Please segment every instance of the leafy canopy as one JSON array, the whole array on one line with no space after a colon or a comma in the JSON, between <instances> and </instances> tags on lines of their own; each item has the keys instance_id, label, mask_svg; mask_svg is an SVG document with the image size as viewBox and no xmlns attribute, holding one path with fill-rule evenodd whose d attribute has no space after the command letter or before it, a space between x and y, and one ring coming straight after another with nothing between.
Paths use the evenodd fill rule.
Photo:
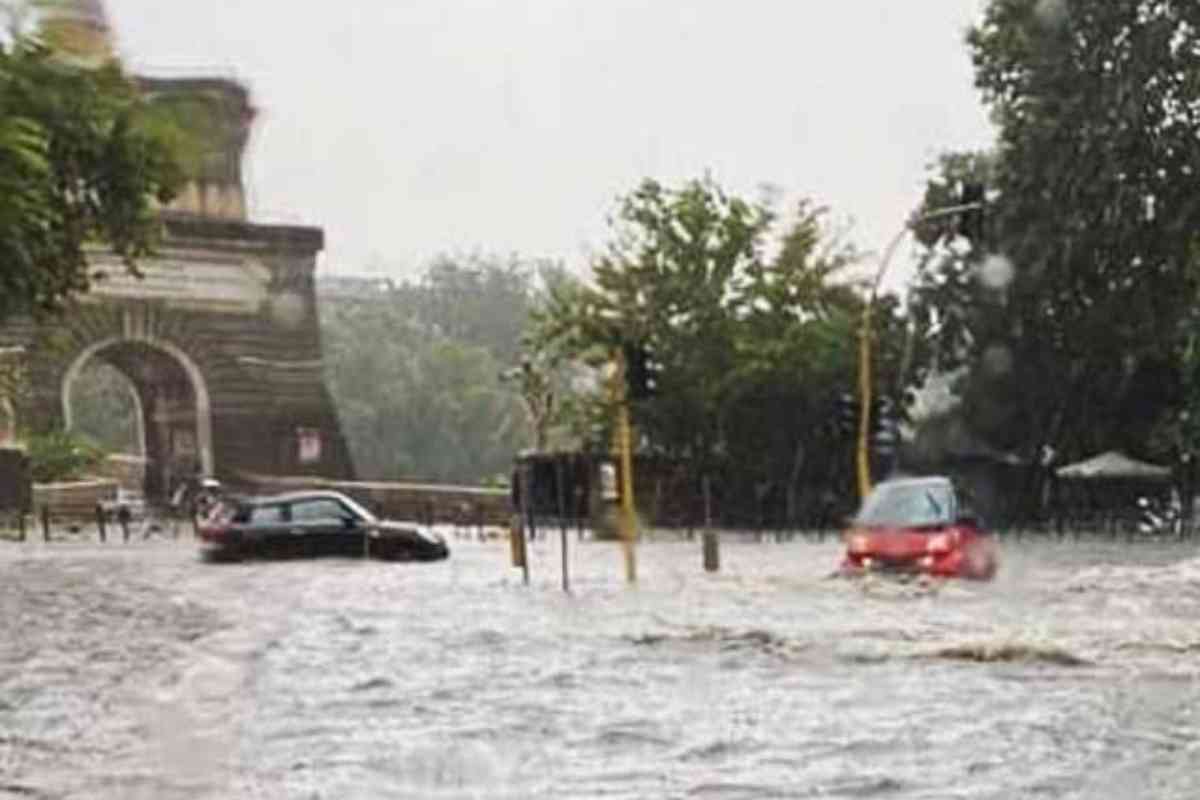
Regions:
<instances>
[{"instance_id":1,"label":"leafy canopy","mask_svg":"<svg viewBox=\"0 0 1200 800\"><path fill-rule=\"evenodd\" d=\"M186 144L176 125L150 108L114 62L93 70L69 64L34 39L19 37L0 42L0 320L15 314L53 312L71 295L86 290L90 282L85 254L87 246L103 244L116 252L133 268L135 259L150 252L159 230L154 209L172 198L183 177L178 156Z\"/></svg>"},{"instance_id":2,"label":"leafy canopy","mask_svg":"<svg viewBox=\"0 0 1200 800\"><path fill-rule=\"evenodd\" d=\"M1191 0L993 0L967 38L979 88L999 130L998 148L991 154L952 154L941 161L926 196L926 207L942 206L964 180L986 178L990 189L985 236L968 244L957 238L951 225L923 228L925 280L919 294L920 313L937 332L946 367L959 360L972 368L963 390L969 426L995 445L1033 453L1045 442L1070 455L1084 455L1114 446L1144 452L1150 426L1177 401L1179 343L1198 295L1197 235L1200 230L1200 196L1194 189L1200 162L1200 5Z\"/></svg>"},{"instance_id":3,"label":"leafy canopy","mask_svg":"<svg viewBox=\"0 0 1200 800\"><path fill-rule=\"evenodd\" d=\"M603 366L625 341L647 346L657 368L657 393L632 405L642 450L682 465L694 475L727 471L728 503L750 502L762 486L782 486L793 496L802 485L826 487L848 477L849 438L841 442L835 423L835 397L855 387L858 325L863 301L859 287L847 280L847 271L861 256L829 232L823 209L804 201L778 235L779 221L771 208L729 194L707 177L672 188L648 179L619 201L609 248L594 265L592 283L565 286L536 317L528 345L535 354L549 349L595 366ZM877 379L890 388L898 383L903 337L894 297L881 298L878 341L884 351ZM600 385L592 396L593 420L605 419L610 397ZM606 447L609 431L597 431L596 444ZM918 355L914 378L923 370L923 351Z\"/></svg>"}]
</instances>

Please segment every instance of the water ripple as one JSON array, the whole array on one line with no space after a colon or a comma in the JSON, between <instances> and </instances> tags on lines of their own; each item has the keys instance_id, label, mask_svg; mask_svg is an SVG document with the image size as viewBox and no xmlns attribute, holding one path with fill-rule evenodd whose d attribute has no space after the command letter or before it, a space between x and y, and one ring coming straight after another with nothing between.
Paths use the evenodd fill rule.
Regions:
<instances>
[{"instance_id":1,"label":"water ripple","mask_svg":"<svg viewBox=\"0 0 1200 800\"><path fill-rule=\"evenodd\" d=\"M573 592L559 591L555 540L534 547L529 588L511 571L503 542L457 544L452 561L434 566L341 562L258 563L225 568L202 564L182 545L34 547L0 545L0 751L0 793L17 797L174 798L543 798L1002 797L1055 796L1189 800L1200 795L1200 637L1200 561L1186 545L1140 548L1030 541L1005 547L1003 572L992 584L824 580L839 554L837 544L725 542L720 576L701 572L698 544L662 542L639 547L641 583L624 587L618 547L572 541Z\"/></svg>"}]
</instances>

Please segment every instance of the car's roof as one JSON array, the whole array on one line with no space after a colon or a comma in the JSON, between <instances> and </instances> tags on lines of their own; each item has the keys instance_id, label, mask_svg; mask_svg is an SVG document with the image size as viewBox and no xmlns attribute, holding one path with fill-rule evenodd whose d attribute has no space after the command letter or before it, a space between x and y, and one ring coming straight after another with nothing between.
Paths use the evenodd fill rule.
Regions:
<instances>
[{"instance_id":1,"label":"car's roof","mask_svg":"<svg viewBox=\"0 0 1200 800\"><path fill-rule=\"evenodd\" d=\"M890 479L879 483L875 488L906 487L916 488L934 486L948 486L953 487L953 482L948 476L934 475L929 476L919 476Z\"/></svg>"},{"instance_id":2,"label":"car's roof","mask_svg":"<svg viewBox=\"0 0 1200 800\"><path fill-rule=\"evenodd\" d=\"M240 498L240 502L246 505L255 506L288 503L305 500L324 499L347 500L347 496L340 492L329 490L313 490L311 491L294 491L271 495L252 496Z\"/></svg>"}]
</instances>

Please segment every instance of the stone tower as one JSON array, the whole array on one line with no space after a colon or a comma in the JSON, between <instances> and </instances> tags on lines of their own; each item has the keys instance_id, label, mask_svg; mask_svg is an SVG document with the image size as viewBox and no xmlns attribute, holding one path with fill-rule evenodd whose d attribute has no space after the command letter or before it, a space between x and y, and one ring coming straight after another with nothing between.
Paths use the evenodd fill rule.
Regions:
<instances>
[{"instance_id":1,"label":"stone tower","mask_svg":"<svg viewBox=\"0 0 1200 800\"><path fill-rule=\"evenodd\" d=\"M247 221L247 212L242 171L242 164L255 114L246 89L234 81L221 78L141 78L139 83L150 102L157 106L168 108L173 118L190 133L195 151L188 160L189 173L187 181L167 211L233 221Z\"/></svg>"},{"instance_id":2,"label":"stone tower","mask_svg":"<svg viewBox=\"0 0 1200 800\"><path fill-rule=\"evenodd\" d=\"M107 16L100 0L38 0L35 4L39 17L39 32L43 39L63 57L84 64L97 66L114 58L115 52Z\"/></svg>"}]
</instances>

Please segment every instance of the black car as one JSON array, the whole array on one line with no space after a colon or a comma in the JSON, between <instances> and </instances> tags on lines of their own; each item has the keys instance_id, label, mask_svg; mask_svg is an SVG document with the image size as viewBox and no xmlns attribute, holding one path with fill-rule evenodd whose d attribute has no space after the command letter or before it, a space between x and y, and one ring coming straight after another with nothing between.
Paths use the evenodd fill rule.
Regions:
<instances>
[{"instance_id":1,"label":"black car","mask_svg":"<svg viewBox=\"0 0 1200 800\"><path fill-rule=\"evenodd\" d=\"M341 556L430 561L448 558L449 550L443 537L417 524L380 520L348 496L334 491L312 491L243 499L225 499L198 524L197 531L206 556L215 559L237 559L257 556L268 557Z\"/></svg>"}]
</instances>

